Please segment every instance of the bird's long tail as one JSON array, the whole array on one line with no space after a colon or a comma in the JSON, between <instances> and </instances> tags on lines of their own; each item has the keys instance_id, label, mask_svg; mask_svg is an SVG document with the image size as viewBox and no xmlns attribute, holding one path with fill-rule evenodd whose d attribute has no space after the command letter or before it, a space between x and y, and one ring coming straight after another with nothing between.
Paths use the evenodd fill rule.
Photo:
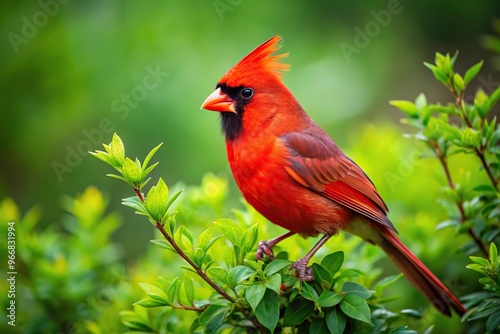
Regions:
<instances>
[{"instance_id":1,"label":"bird's long tail","mask_svg":"<svg viewBox=\"0 0 500 334\"><path fill-rule=\"evenodd\" d=\"M466 312L465 308L460 302L444 285L397 237L394 232L383 226L377 226L376 230L378 230L381 237L376 242L385 252L411 283L422 292L433 305L442 313L451 317L451 312L450 308L455 310L457 314L462 315Z\"/></svg>"}]
</instances>

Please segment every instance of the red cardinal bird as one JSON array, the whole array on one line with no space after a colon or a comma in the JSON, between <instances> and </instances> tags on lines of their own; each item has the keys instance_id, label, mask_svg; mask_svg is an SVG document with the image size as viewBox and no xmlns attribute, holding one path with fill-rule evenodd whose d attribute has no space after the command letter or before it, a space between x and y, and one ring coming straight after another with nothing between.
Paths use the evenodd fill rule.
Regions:
<instances>
[{"instance_id":1,"label":"red cardinal bird","mask_svg":"<svg viewBox=\"0 0 500 334\"><path fill-rule=\"evenodd\" d=\"M388 209L369 178L306 113L292 94L280 80L280 74L289 67L277 61L288 54L273 55L279 48L280 36L275 36L256 48L221 77L214 92L201 104L204 109L221 112L221 127L225 135L228 160L236 182L245 198L255 209L272 222L290 231L272 240L259 242L257 258L261 259L264 253L272 257L272 248L280 241L295 234L305 237L324 235L310 252L292 265L300 279L313 280L308 263L311 258L326 241L341 230L354 234L373 244L379 245L413 284L445 315L451 316L450 307L461 315L466 311L458 300L396 236L397 231L387 216Z\"/></svg>"}]
</instances>

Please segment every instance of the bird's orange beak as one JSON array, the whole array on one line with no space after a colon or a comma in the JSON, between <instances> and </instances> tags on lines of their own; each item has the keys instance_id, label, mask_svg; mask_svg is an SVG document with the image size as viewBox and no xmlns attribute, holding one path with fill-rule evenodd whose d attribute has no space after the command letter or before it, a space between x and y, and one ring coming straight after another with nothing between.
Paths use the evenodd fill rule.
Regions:
<instances>
[{"instance_id":1,"label":"bird's orange beak","mask_svg":"<svg viewBox=\"0 0 500 334\"><path fill-rule=\"evenodd\" d=\"M235 101L230 98L227 94L222 93L220 88L217 88L213 93L209 95L203 103L201 107L207 110L222 112L231 112L236 113L235 107L234 105Z\"/></svg>"}]
</instances>

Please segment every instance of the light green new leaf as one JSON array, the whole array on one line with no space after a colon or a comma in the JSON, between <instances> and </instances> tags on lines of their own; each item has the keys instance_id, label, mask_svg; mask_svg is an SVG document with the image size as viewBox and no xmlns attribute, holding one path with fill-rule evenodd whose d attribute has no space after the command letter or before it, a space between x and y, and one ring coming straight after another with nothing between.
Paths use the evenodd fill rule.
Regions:
<instances>
[{"instance_id":1,"label":"light green new leaf","mask_svg":"<svg viewBox=\"0 0 500 334\"><path fill-rule=\"evenodd\" d=\"M149 163L149 162L153 156L157 151L163 144L164 143L160 143L160 144L151 150L146 157L143 162L143 166L141 166L145 169ZM155 166L157 164L156 162Z\"/></svg>"},{"instance_id":2,"label":"light green new leaf","mask_svg":"<svg viewBox=\"0 0 500 334\"><path fill-rule=\"evenodd\" d=\"M212 267L207 270L207 272L208 276L212 279L213 279L217 280L223 284L227 284L228 274L227 270L223 268L219 267Z\"/></svg>"},{"instance_id":3,"label":"light green new leaf","mask_svg":"<svg viewBox=\"0 0 500 334\"><path fill-rule=\"evenodd\" d=\"M187 300L188 301L190 305L194 305L194 288L192 280L188 277L185 277L183 280L183 291Z\"/></svg>"},{"instance_id":4,"label":"light green new leaf","mask_svg":"<svg viewBox=\"0 0 500 334\"><path fill-rule=\"evenodd\" d=\"M145 201L145 206L150 214L157 222L161 221L164 216L166 212L166 204L168 197L168 189L165 183L161 177L156 186L152 186L147 195Z\"/></svg>"},{"instance_id":5,"label":"light green new leaf","mask_svg":"<svg viewBox=\"0 0 500 334\"><path fill-rule=\"evenodd\" d=\"M214 224L218 226L221 231L224 235L232 244L236 246L240 246L241 244L241 240L244 233L242 229L233 221L229 219L219 219L214 222Z\"/></svg>"},{"instance_id":6,"label":"light green new leaf","mask_svg":"<svg viewBox=\"0 0 500 334\"><path fill-rule=\"evenodd\" d=\"M170 306L170 304L164 300L148 299L143 299L139 301L134 303L133 305L138 305L145 308L150 308L166 306Z\"/></svg>"},{"instance_id":7,"label":"light green new leaf","mask_svg":"<svg viewBox=\"0 0 500 334\"><path fill-rule=\"evenodd\" d=\"M111 156L114 158L118 165L118 166L122 166L124 162L125 158L125 152L124 145L120 137L115 133L113 134L112 140L109 146Z\"/></svg>"},{"instance_id":8,"label":"light green new leaf","mask_svg":"<svg viewBox=\"0 0 500 334\"><path fill-rule=\"evenodd\" d=\"M483 61L480 61L480 62L474 65L466 71L464 78L464 81L465 85L466 85L475 78L481 69L483 64Z\"/></svg>"},{"instance_id":9,"label":"light green new leaf","mask_svg":"<svg viewBox=\"0 0 500 334\"><path fill-rule=\"evenodd\" d=\"M399 100L393 100L388 102L395 107L406 113L406 114L412 118L418 119L419 117L419 111L415 104L409 101Z\"/></svg>"},{"instance_id":10,"label":"light green new leaf","mask_svg":"<svg viewBox=\"0 0 500 334\"><path fill-rule=\"evenodd\" d=\"M162 301L168 303L171 299L167 296L163 290L156 286L150 284L144 283L139 283L139 284L149 297L155 300Z\"/></svg>"},{"instance_id":11,"label":"light green new leaf","mask_svg":"<svg viewBox=\"0 0 500 334\"><path fill-rule=\"evenodd\" d=\"M122 169L122 174L124 178L128 180L130 184L134 185L138 184L142 181L141 178L141 171L135 162L130 159L131 158L126 158L124 161Z\"/></svg>"}]
</instances>

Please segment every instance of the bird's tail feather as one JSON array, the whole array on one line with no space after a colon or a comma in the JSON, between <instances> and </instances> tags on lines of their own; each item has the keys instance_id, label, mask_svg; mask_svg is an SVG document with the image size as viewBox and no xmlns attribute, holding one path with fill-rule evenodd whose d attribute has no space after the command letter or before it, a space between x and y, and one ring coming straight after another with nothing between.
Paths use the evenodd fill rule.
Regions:
<instances>
[{"instance_id":1,"label":"bird's tail feather","mask_svg":"<svg viewBox=\"0 0 500 334\"><path fill-rule=\"evenodd\" d=\"M380 233L381 238L376 242L385 252L411 283L422 292L439 311L447 316L451 316L450 308L454 309L459 315L463 315L466 310L460 302L428 268L405 246L393 232L386 228L377 228Z\"/></svg>"}]
</instances>

